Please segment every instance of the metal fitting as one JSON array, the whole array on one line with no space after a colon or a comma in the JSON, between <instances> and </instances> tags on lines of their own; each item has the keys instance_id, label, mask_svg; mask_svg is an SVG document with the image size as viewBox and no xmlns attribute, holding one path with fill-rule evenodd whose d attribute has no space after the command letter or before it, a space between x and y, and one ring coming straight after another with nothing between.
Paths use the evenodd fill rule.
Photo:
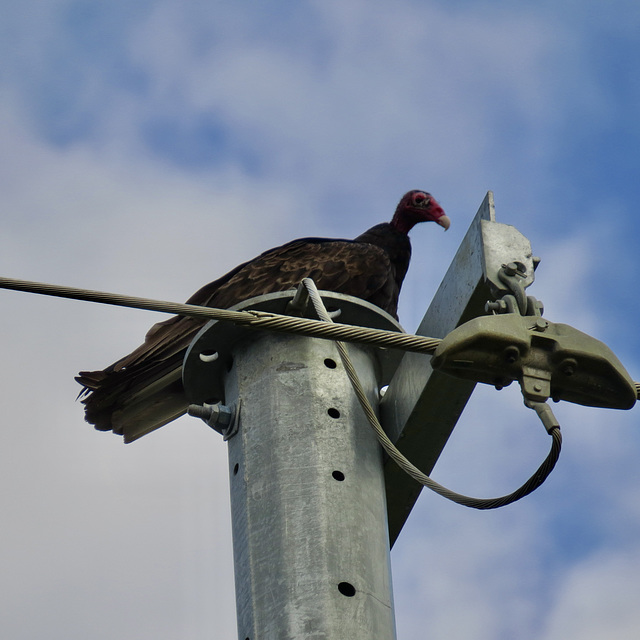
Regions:
<instances>
[{"instance_id":1,"label":"metal fitting","mask_svg":"<svg viewBox=\"0 0 640 640\"><path fill-rule=\"evenodd\" d=\"M535 410L548 433L550 434L552 430L560 427L559 423L554 414L550 406L545 402L533 402L525 399L524 404L529 408Z\"/></svg>"},{"instance_id":2,"label":"metal fitting","mask_svg":"<svg viewBox=\"0 0 640 640\"><path fill-rule=\"evenodd\" d=\"M191 404L188 408L187 413L192 416L201 418L206 424L221 434L226 437L234 420L234 409L220 403L214 404L209 404L205 403L201 405Z\"/></svg>"},{"instance_id":3,"label":"metal fitting","mask_svg":"<svg viewBox=\"0 0 640 640\"><path fill-rule=\"evenodd\" d=\"M506 275L510 277L515 275L520 272L518 266L515 262L511 262L503 265L502 268L505 274Z\"/></svg>"},{"instance_id":4,"label":"metal fitting","mask_svg":"<svg viewBox=\"0 0 640 640\"><path fill-rule=\"evenodd\" d=\"M533 327L533 330L539 332L544 332L549 326L549 322L541 317L536 320L536 321Z\"/></svg>"},{"instance_id":5,"label":"metal fitting","mask_svg":"<svg viewBox=\"0 0 640 640\"><path fill-rule=\"evenodd\" d=\"M508 309L506 301L502 299L495 301L488 301L485 305L485 313L504 313L508 312Z\"/></svg>"}]
</instances>

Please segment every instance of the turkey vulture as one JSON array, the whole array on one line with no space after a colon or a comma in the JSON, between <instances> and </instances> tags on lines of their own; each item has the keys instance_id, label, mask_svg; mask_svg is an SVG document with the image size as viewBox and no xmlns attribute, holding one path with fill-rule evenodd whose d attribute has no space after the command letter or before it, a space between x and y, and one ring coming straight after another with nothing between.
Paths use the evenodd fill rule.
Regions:
<instances>
[{"instance_id":1,"label":"turkey vulture","mask_svg":"<svg viewBox=\"0 0 640 640\"><path fill-rule=\"evenodd\" d=\"M398 295L410 262L411 248L408 233L416 223L433 220L446 229L450 223L442 208L429 193L421 190L412 190L402 197L390 222L376 225L353 240L316 238L298 239L265 252L198 290L186 303L225 309L251 297L296 288L304 277L312 278L319 289L351 295L369 301L397 318ZM140 347L102 371L82 372L75 379L85 388L79 393L85 406L85 419L97 429L124 435L125 441L130 442L186 413L187 403L181 380L182 361L187 347L206 320L176 316L152 326Z\"/></svg>"}]
</instances>

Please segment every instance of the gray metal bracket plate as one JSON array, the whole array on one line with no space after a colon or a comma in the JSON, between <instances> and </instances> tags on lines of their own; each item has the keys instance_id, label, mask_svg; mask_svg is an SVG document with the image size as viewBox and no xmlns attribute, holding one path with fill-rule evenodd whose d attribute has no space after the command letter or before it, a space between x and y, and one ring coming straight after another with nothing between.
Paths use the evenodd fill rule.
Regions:
<instances>
[{"instance_id":1,"label":"gray metal bracket plate","mask_svg":"<svg viewBox=\"0 0 640 640\"><path fill-rule=\"evenodd\" d=\"M493 194L488 192L466 234L416 333L423 336L442 338L459 325L485 313L485 303L502 292L508 294L508 289L500 280L498 274L502 265L511 262L521 263L527 270L526 286L533 281L533 258L529 241L513 226L496 222ZM475 386L474 382L455 378L433 370L430 364L430 356L412 353L406 353L380 405L381 421L386 432L401 452L426 474L430 473L456 424ZM393 461L388 460L385 467L385 476L391 545L395 541L422 489L421 485L406 475Z\"/></svg>"},{"instance_id":2,"label":"gray metal bracket plate","mask_svg":"<svg viewBox=\"0 0 640 640\"><path fill-rule=\"evenodd\" d=\"M261 332L227 322L214 320L206 324L195 337L186 353L183 368L183 383L189 402L197 404L225 402L223 376L230 366L234 347L242 340L249 340ZM392 331L404 332L402 328L394 318L376 306L355 297L333 292L319 291L328 311L340 310L340 314L335 318L340 323ZM236 311L251 310L261 311L286 315L289 302L295 297L296 289L251 298L231 308ZM377 358L380 369L380 385L386 385L390 381L403 355L402 351L381 349L377 349ZM308 305L306 317L316 319L311 305Z\"/></svg>"}]
</instances>

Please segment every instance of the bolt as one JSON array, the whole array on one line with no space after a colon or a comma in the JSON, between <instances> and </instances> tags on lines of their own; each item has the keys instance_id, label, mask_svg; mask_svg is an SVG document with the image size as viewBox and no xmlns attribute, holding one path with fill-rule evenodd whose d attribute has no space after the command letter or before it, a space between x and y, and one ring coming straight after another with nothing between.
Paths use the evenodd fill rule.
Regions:
<instances>
[{"instance_id":1,"label":"bolt","mask_svg":"<svg viewBox=\"0 0 640 640\"><path fill-rule=\"evenodd\" d=\"M534 330L541 332L543 332L548 328L549 324L550 323L542 318L538 318L535 323L534 328Z\"/></svg>"},{"instance_id":2,"label":"bolt","mask_svg":"<svg viewBox=\"0 0 640 640\"><path fill-rule=\"evenodd\" d=\"M519 349L516 346L512 345L507 347L504 351L504 357L507 363L513 364L519 359L520 355Z\"/></svg>"},{"instance_id":3,"label":"bolt","mask_svg":"<svg viewBox=\"0 0 640 640\"><path fill-rule=\"evenodd\" d=\"M201 418L207 424L220 433L224 433L232 422L233 416L233 409L220 403L216 404L209 404L205 403L201 405L191 404L188 408L188 414L192 416Z\"/></svg>"},{"instance_id":4,"label":"bolt","mask_svg":"<svg viewBox=\"0 0 640 640\"><path fill-rule=\"evenodd\" d=\"M544 312L544 306L542 302L531 296L527 296L527 311L526 315L531 316L542 316Z\"/></svg>"},{"instance_id":5,"label":"bolt","mask_svg":"<svg viewBox=\"0 0 640 640\"><path fill-rule=\"evenodd\" d=\"M485 312L488 313L492 312L501 313L505 313L507 310L507 303L502 299L497 301L488 301L485 306Z\"/></svg>"},{"instance_id":6,"label":"bolt","mask_svg":"<svg viewBox=\"0 0 640 640\"><path fill-rule=\"evenodd\" d=\"M575 373L577 366L576 360L572 358L568 358L568 359L562 362L560 366L560 369L563 374L567 376L571 376Z\"/></svg>"}]
</instances>

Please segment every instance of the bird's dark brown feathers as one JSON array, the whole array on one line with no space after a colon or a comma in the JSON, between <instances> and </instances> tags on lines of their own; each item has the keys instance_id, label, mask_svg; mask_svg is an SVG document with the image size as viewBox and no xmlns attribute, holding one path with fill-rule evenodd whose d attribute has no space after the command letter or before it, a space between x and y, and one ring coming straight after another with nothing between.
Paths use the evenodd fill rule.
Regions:
<instances>
[{"instance_id":1,"label":"bird's dark brown feathers","mask_svg":"<svg viewBox=\"0 0 640 640\"><path fill-rule=\"evenodd\" d=\"M198 290L187 300L188 304L222 308L227 308L254 296L296 288L304 277L312 277L319 289L347 294L369 301L396 317L399 291L408 267L411 253L410 243L406 231L400 231L390 222L372 228L354 240L338 240L311 238L296 240L265 252ZM83 372L75 379L85 387L82 393L86 419L98 429L124 434L126 441L131 441L184 413L186 409L186 400L181 384L180 373L184 352L205 321L186 317L175 316L152 327L147 333L144 343L130 354L101 371Z\"/></svg>"}]
</instances>

